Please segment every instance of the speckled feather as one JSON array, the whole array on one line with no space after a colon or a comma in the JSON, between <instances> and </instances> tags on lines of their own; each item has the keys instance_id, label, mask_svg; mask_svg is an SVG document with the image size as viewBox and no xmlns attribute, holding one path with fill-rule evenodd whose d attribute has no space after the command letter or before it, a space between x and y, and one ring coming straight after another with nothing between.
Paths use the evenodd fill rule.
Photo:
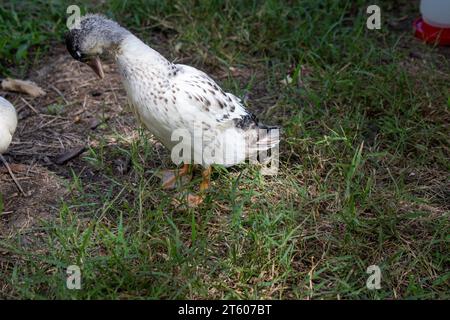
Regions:
<instances>
[{"instance_id":1,"label":"speckled feather","mask_svg":"<svg viewBox=\"0 0 450 320\"><path fill-rule=\"evenodd\" d=\"M172 140L172 133L177 129L188 131L193 138L193 155L199 155L207 144L214 145L218 152L233 155L228 160L200 161L205 166L215 163L219 163L228 166L241 162L250 156L249 152L269 149L280 141L271 141L265 135L263 144L256 131L260 128L267 128L259 123L256 117L246 110L241 100L232 94L223 91L216 82L203 72L195 68L185 65L171 63L161 55L125 29L101 16L91 15L81 22L82 29L77 31L76 40L80 43L76 46L72 43L67 45L73 50L88 47L83 42L83 38L90 43L89 46L94 54L100 54L105 50L115 58L124 85L131 103L135 108L141 120L151 132L167 147L171 149L180 142ZM253 147L246 151L241 150L242 145L246 143ZM197 139L199 126L201 127L203 140ZM87 34L83 34L83 25L90 27L86 30ZM94 18L95 22L82 22Z\"/></svg>"}]
</instances>

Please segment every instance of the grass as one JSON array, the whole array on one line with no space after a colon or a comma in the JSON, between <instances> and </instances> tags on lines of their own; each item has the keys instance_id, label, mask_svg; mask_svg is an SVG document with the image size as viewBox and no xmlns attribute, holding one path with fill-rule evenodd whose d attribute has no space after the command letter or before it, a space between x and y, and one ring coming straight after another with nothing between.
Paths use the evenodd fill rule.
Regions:
<instances>
[{"instance_id":1,"label":"grass","mask_svg":"<svg viewBox=\"0 0 450 320\"><path fill-rule=\"evenodd\" d=\"M31 251L21 245L21 236L0 239L0 251L7 251L0 275L0 296L39 299L45 298L124 299L156 298L295 299L449 299L449 195L449 112L450 108L448 51L421 44L411 36L408 20L406 28L401 29L404 14L411 20L419 9L417 1L379 1L383 14L382 30L372 31L365 28L367 1L251 1L112 1L101 5L98 10L116 19L148 42L158 34L162 42L154 45L167 51L170 58L181 57L183 61L209 71L211 75L226 74L221 82L225 88L242 96L248 91L250 107L269 123L281 124L284 128L279 175L273 177L262 176L257 168L247 165L216 171L213 187L200 209L175 210L169 195L161 190L150 166L157 156L144 131L139 130L139 139L129 144L118 136L118 146L111 147L105 140L85 155L84 160L101 178L88 182L81 172L73 172L68 186L72 196L61 205L57 219L42 222L39 250ZM0 53L3 73L25 75L64 33L65 2L6 1L0 8ZM82 268L82 290L68 290L65 286L65 269L74 263ZM367 267L374 264L382 268L381 290L368 290L365 285ZM114 159L130 158L132 171L123 177L114 173ZM289 85L281 83L288 73L294 79Z\"/></svg>"}]
</instances>

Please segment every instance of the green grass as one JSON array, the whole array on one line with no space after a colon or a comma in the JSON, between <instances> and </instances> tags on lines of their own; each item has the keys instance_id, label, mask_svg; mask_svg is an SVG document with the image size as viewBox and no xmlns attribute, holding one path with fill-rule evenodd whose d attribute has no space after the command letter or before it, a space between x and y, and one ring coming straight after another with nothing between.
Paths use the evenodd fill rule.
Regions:
<instances>
[{"instance_id":1,"label":"green grass","mask_svg":"<svg viewBox=\"0 0 450 320\"><path fill-rule=\"evenodd\" d=\"M171 58L181 56L191 64L209 71L213 77L225 72L224 87L239 94L250 92L250 105L268 123L278 123L284 127L280 171L276 177L261 176L256 167L248 165L216 172L212 189L200 209L175 210L170 195L161 190L150 165L157 156L143 131L137 141L130 144L118 138L118 145L113 147L103 141L83 159L100 177L96 182L89 181L79 172L74 172L70 182L71 198L61 205L59 218L42 223L39 250L30 251L20 245L22 234L12 239L0 239L0 248L7 253L2 264L0 296L27 298L138 298L337 299L449 299L449 191L449 64L442 50L424 45L414 39L409 30L399 31L389 26L388 21L400 21L404 14L414 17L419 5L408 1L379 1L383 11L383 27L378 32L365 29L367 1L279 1L133 1L109 1L98 10L116 19L150 43L157 33L164 42L155 45L166 50ZM7 1L0 10L0 42L1 72L25 74L63 34L66 3L56 2ZM74 263L82 268L82 290L68 290L65 286L65 269ZM373 264L380 266L382 273L381 290L366 289L366 268ZM131 158L132 171L123 177L114 173L114 159ZM288 85L280 83L289 72L295 81ZM243 71L244 76L233 77L230 67ZM424 61L409 57L411 52L419 52ZM33 11L31 16L24 11L24 6Z\"/></svg>"}]
</instances>

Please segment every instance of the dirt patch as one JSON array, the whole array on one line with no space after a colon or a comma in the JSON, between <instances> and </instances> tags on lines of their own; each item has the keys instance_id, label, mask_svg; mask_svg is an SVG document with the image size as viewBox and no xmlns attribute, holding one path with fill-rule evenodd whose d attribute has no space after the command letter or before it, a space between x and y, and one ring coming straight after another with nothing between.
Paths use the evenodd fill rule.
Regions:
<instances>
[{"instance_id":1,"label":"dirt patch","mask_svg":"<svg viewBox=\"0 0 450 320\"><path fill-rule=\"evenodd\" d=\"M110 64L105 66L106 79L99 81L90 69L72 59L66 52L65 48L61 46L54 49L51 57L41 63L41 67L32 72L29 77L48 93L43 97L33 98L23 95L0 91L0 95L4 96L15 105L19 116L19 124L12 143L5 157L14 170L27 195L23 196L18 191L5 168L0 166L0 192L3 198L4 209L0 219L0 236L6 236L13 229L25 230L33 226L39 218L47 218L55 213L58 200L68 194L66 186L72 171L96 177L86 169L87 163L82 159L83 153L76 150L88 150L90 146L96 146L101 138L115 144L114 132L126 138L135 139L136 122L133 114L127 107L126 95L123 89L118 75Z\"/></svg>"},{"instance_id":2,"label":"dirt patch","mask_svg":"<svg viewBox=\"0 0 450 320\"><path fill-rule=\"evenodd\" d=\"M59 173L66 170L54 166L56 158L69 151L90 144L89 135L93 130L97 130L102 123L108 122L111 126L120 131L129 126L134 120L132 115L121 115L124 110L122 106L126 106L126 96L121 86L120 79L112 68L106 65L106 79L102 81L98 80L88 67L77 62L67 55L64 48L57 48L54 56L43 63L43 67L33 72L30 78L44 88L47 93L45 97L34 99L16 95L11 99L19 114L19 126L9 152L15 160L23 164L39 163L52 169ZM97 131L104 133L101 129Z\"/></svg>"},{"instance_id":3,"label":"dirt patch","mask_svg":"<svg viewBox=\"0 0 450 320\"><path fill-rule=\"evenodd\" d=\"M38 224L41 220L45 220L55 216L57 213L57 206L59 202L67 193L63 179L62 179L47 169L39 165L28 166L14 164L11 168L24 191L25 195L21 195L5 167L0 167L0 193L3 199L3 211L0 216L0 237L7 237L15 233L30 229Z\"/></svg>"}]
</instances>

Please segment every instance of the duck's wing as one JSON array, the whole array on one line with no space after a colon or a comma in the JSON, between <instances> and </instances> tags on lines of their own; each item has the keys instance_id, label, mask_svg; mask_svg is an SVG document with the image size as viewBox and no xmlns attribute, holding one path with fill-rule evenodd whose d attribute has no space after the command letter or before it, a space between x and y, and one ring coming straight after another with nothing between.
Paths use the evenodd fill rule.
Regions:
<instances>
[{"instance_id":1,"label":"duck's wing","mask_svg":"<svg viewBox=\"0 0 450 320\"><path fill-rule=\"evenodd\" d=\"M172 89L175 91L177 102L182 104L187 113L191 113L197 116L199 121L201 121L218 126L224 127L237 126L241 125L245 122L256 124L256 117L246 110L241 99L230 93L228 93L221 89L218 84L205 73L195 68L184 65L176 65L172 81Z\"/></svg>"},{"instance_id":2,"label":"duck's wing","mask_svg":"<svg viewBox=\"0 0 450 320\"><path fill-rule=\"evenodd\" d=\"M197 128L202 128L203 133L201 142L213 147L216 154L224 156L204 163L211 163L222 164L227 166L236 164L251 156L254 158L257 152L271 148L279 143L279 136L270 134L275 127L268 127L261 124L255 116L246 110L241 100L232 94L224 92L207 74L192 67L182 65L178 65L172 72L171 86L172 102L182 118L182 123L190 125L186 129L192 132L195 140ZM200 152L204 149L198 150L194 148L194 152ZM203 158L198 156L199 160Z\"/></svg>"}]
</instances>

